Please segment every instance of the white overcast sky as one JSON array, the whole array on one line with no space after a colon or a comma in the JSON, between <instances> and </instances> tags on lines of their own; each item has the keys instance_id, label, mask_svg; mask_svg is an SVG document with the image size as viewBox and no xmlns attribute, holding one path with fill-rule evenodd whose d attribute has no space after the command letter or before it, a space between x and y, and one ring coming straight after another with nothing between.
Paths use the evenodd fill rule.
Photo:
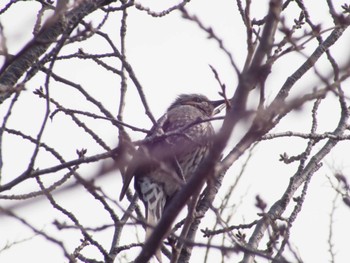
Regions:
<instances>
[{"instance_id":1,"label":"white overcast sky","mask_svg":"<svg viewBox=\"0 0 350 263\"><path fill-rule=\"evenodd\" d=\"M181 18L179 13L175 12L163 18L153 18L142 12L131 8L129 14L127 32L127 57L144 89L153 114L158 118L178 94L195 92L202 93L213 99L217 99L218 85L208 65L213 65L219 73L222 81L226 84L229 96L233 94L237 79L228 59L218 48L217 43L207 39L207 35L194 24ZM326 175L330 175L330 168L350 173L350 142L344 142L328 157L324 167L312 179L310 189L301 213L292 229L291 241L297 246L305 262L328 262L329 256L327 243L329 223L329 215L334 191L329 185ZM286 151L285 141L281 139L274 143L264 142L255 150L257 154L246 172L249 176L239 186L239 191L234 195L239 203L247 204L248 210L237 210L236 223L249 222L255 218L257 210L253 208L255 194L260 194L270 205L282 195L296 166L287 166L277 161L280 154ZM207 26L211 26L218 36L222 37L225 46L232 52L235 61L242 69L246 53L245 40L245 32L234 1L225 0L215 1L193 0L188 7L189 12L197 15ZM116 114L120 79L103 70L97 71L94 64L83 61L75 60L74 64L58 63L55 71L82 85L102 101L105 107ZM45 142L57 148L67 160L76 158L75 149L88 148L88 155L103 151L86 137L80 137L80 132L63 114L56 117L45 131ZM15 55L31 37L31 33L39 4L29 1L19 3L11 10L0 17L5 30L9 52ZM10 126L25 131L33 136L38 132L43 116L44 102L37 100L33 102L32 91L44 84L41 75L31 81L14 111L18 118L11 119ZM62 262L63 256L60 250L40 238L35 238L0 253L0 262ZM28 163L28 158L33 150L31 146L26 147L18 138L8 136L4 144L3 152L4 156L3 178L4 182L21 173ZM340 206L335 213L334 231L337 256L337 262L349 262L350 210ZM63 196L57 194L57 199L63 206L76 212L87 225L98 225L99 211L85 205L90 202L83 193L75 191ZM51 224L53 219L58 217L65 220L60 214L52 210L46 199L29 206L15 211L40 229L47 230L53 229ZM293 60L287 57L279 62L276 72L269 78L267 83L276 89L265 95L272 100L276 91L304 60L303 56L297 57L293 56ZM125 121L138 127L149 128L151 124L145 115L136 91L130 86L128 96L129 103L126 108ZM10 218L0 216L0 248L9 242L31 237L31 233ZM72 108L90 109L81 97L64 86L53 81L51 91L53 96L63 101ZM309 0L305 3L309 8L310 15L315 23L321 22L325 29L331 25L331 19L323 19L328 16L325 0ZM333 117L333 108L335 101L328 101L321 105L321 113L324 117L319 124L319 130L332 131L338 120ZM274 131L283 131L290 130L307 132L309 119L303 118L303 112L293 114L292 122L283 123ZM121 179L119 175L114 175L97 183L108 193L117 199L119 195ZM116 131L109 126L96 126L110 146L117 145ZM104 53L108 47L97 39L84 45L84 52ZM176 1L163 1L148 0L141 3L159 11L176 3ZM258 0L251 12L259 19L267 12L268 0ZM339 59L349 45L349 34L345 34L341 43L331 51ZM310 76L298 86L296 91L301 92L317 87L317 80ZM119 32L119 19L108 21L104 29L117 39ZM233 180L245 158L245 155L226 176L224 185ZM288 149L290 155L297 154L303 149L305 142L296 138L294 145ZM37 164L41 168L48 167L54 163L52 159L42 158ZM242 125L234 132L232 144L246 127ZM30 192L31 184L16 189L16 193ZM97 25L101 14L97 14L86 19ZM1 119L10 101L8 99L0 109ZM90 166L81 170L83 174L93 174L94 170ZM318 69L325 74L329 69L320 64ZM134 139L143 138L143 134L132 133ZM78 47L74 45L71 50L62 51L68 53ZM1 205L9 205L6 201L0 200ZM333 1L336 5L340 6L340 1ZM271 180L277 184L271 188ZM220 196L224 196L225 191L224 187ZM313 49L305 51L308 55ZM194 255L191 262L196 262Z\"/></svg>"}]
</instances>

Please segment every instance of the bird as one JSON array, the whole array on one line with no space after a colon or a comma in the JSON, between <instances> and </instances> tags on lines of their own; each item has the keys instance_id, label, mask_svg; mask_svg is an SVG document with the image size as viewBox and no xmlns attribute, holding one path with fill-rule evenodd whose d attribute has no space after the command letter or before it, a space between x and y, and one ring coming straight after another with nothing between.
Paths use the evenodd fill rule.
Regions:
<instances>
[{"instance_id":1,"label":"bird","mask_svg":"<svg viewBox=\"0 0 350 263\"><path fill-rule=\"evenodd\" d=\"M120 200L123 199L133 177L134 179L134 187L139 197L144 204L146 213L146 239L151 235L152 229L160 219L164 210L171 199L188 180L197 168L203 161L208 154L212 146L212 138L215 133L212 125L208 119L215 115L219 110L219 106L223 106L226 100L220 100L212 101L202 94L180 94L168 108L165 113L156 123L147 134L145 139L145 143L140 146L134 155L127 168L123 180L123 185L120 196ZM160 251L157 251L156 256L159 262Z\"/></svg>"}]
</instances>

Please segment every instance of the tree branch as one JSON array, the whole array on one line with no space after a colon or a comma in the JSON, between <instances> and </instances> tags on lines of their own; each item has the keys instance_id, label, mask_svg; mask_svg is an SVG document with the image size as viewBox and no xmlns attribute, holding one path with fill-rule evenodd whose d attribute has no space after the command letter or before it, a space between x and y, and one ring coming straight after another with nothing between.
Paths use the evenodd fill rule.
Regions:
<instances>
[{"instance_id":1,"label":"tree branch","mask_svg":"<svg viewBox=\"0 0 350 263\"><path fill-rule=\"evenodd\" d=\"M101 7L115 1L116 0L87 0L85 1L78 1L76 6L65 14L55 15L48 19L40 31L18 54L8 61L2 68L0 72L0 86L1 90L0 95L0 103L7 99L13 92L11 89L17 82L22 75L35 63L42 54L44 54L51 44L57 41L58 37L64 34L69 35L76 27L84 17Z\"/></svg>"}]
</instances>

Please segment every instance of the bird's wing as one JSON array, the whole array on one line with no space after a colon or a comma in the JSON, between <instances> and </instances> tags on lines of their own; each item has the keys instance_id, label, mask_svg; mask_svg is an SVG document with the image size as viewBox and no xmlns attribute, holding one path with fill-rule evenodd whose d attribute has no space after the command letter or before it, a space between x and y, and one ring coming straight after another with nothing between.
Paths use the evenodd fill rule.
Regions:
<instances>
[{"instance_id":1,"label":"bird's wing","mask_svg":"<svg viewBox=\"0 0 350 263\"><path fill-rule=\"evenodd\" d=\"M152 158L157 158L160 154L155 153L160 151L158 150L153 150L154 153L151 152L155 144L159 144L161 141L153 143L148 143L144 145L139 147L139 148L135 153L127 168L127 169L123 177L123 186L120 195L119 200L123 199L129 186L132 179L137 171L144 171L150 169L153 164L150 159L151 155L156 155ZM148 138L158 133L160 133L166 128L167 114L164 114L157 122L157 124L153 126L145 138Z\"/></svg>"},{"instance_id":2,"label":"bird's wing","mask_svg":"<svg viewBox=\"0 0 350 263\"><path fill-rule=\"evenodd\" d=\"M124 197L128 188L133 177L133 172L130 171L130 165L129 165L123 177L123 185L119 198L120 202ZM134 169L135 168L131 169L134 170Z\"/></svg>"},{"instance_id":3,"label":"bird's wing","mask_svg":"<svg viewBox=\"0 0 350 263\"><path fill-rule=\"evenodd\" d=\"M131 181L135 174L145 174L155 168L159 162L163 162L170 166L172 166L181 180L183 176L177 161L177 156L180 156L184 154L194 147L201 143L202 139L198 138L193 138L193 132L196 126L191 126L184 130L181 129L192 123L193 119L183 117L183 112L177 112L180 110L193 111L193 107L191 106L182 106L185 108L179 109L174 109L162 116L152 128L146 137L147 138L168 133L175 132L175 133L160 139L151 140L151 141L139 147L125 172L122 190L120 196L120 201L123 198L129 186ZM198 114L198 110L190 113L194 115ZM201 125L207 125L202 123Z\"/></svg>"}]
</instances>

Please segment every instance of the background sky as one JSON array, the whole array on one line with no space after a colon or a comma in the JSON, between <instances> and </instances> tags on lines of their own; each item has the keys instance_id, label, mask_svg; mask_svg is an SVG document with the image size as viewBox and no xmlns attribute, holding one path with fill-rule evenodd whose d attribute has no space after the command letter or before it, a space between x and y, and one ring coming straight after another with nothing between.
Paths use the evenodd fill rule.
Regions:
<instances>
[{"instance_id":1,"label":"background sky","mask_svg":"<svg viewBox=\"0 0 350 263\"><path fill-rule=\"evenodd\" d=\"M181 18L179 11L161 18L154 18L132 7L129 12L127 31L127 59L143 87L153 114L159 118L177 95L183 93L202 93L213 99L218 99L219 86L208 65L213 65L226 85L228 95L232 96L237 83L237 78L226 55L219 49L216 42L207 39L207 35L194 24ZM338 171L346 175L350 173L350 142L342 142L328 157L312 179L309 191L301 213L295 222L290 239L297 249L305 262L329 262L327 238L329 234L330 214L335 191L331 187L327 177ZM254 150L254 155L246 169L244 179L239 184L230 202L234 206L235 214L232 222L237 224L254 220L258 211L254 206L256 193L270 205L282 195L296 166L284 164L278 161L281 153L286 152L291 156L302 152L306 144L304 140L296 138L285 138L260 143ZM197 15L206 26L212 27L217 35L222 38L225 46L232 54L236 63L242 70L246 54L245 31L234 1L197 1L188 4L189 13ZM0 252L0 262L63 262L62 250L40 237L33 237L33 233L11 218L0 216L0 249L13 242L30 239ZM77 60L73 63L57 62L55 72L83 86L116 116L118 108L120 79L113 74L96 66L93 61ZM66 160L76 159L76 149L86 148L88 156L104 151L62 113L58 113L48 125L44 133L44 141L63 155ZM32 1L20 2L0 17L10 54L16 54L32 37L32 30L40 4ZM33 95L32 91L43 85L43 74L39 74L29 82L15 107L8 126L34 136L38 133L43 117L45 102ZM34 147L15 136L4 136L2 152L3 156L2 183L6 183L25 170ZM78 216L83 224L94 226L100 225L109 219L100 206L91 207L91 197L85 194L83 188L55 195L57 202ZM25 218L39 229L53 233L58 237L62 236L52 225L53 219L68 220L52 208L46 199L41 199L33 204L17 208L14 212ZM348 246L350 210L339 201L334 216L334 238L337 262L347 262L350 256ZM267 101L272 100L275 94L285 81L305 60L304 55L292 55L281 59L273 68L273 72L267 81ZM90 111L97 111L79 93L51 79L50 94L68 108ZM137 127L148 128L152 125L145 113L135 88L130 84L127 96L124 121ZM307 106L294 113L287 120L280 123L274 132L293 131L306 132L310 131L310 116L311 106ZM329 98L320 105L318 132L333 131L338 121L339 110L335 98ZM309 0L306 4L314 23L321 23L323 29L333 26L325 1ZM101 53L110 52L110 48L98 36L84 43L73 44L62 50L63 54L69 54L82 47L86 53ZM111 147L117 146L117 130L107 122L85 119ZM121 188L121 177L116 171L96 182L108 195L117 199ZM311 72L294 88L293 97L322 86ZM349 33L331 49L333 55L340 60L340 65L348 60ZM116 17L107 22L102 31L108 32L114 41L119 41L120 18ZM229 171L222 185L229 185L236 177L248 155L244 155ZM252 16L262 18L268 9L268 1L261 0L253 3ZM141 2L153 10L160 11L172 6L176 1L149 1ZM5 194L23 194L37 189L36 182L29 182ZM45 168L55 164L55 160L40 152L36 167ZM99 164L82 166L79 174L89 177L99 169ZM234 145L248 126L243 122L233 133L230 145ZM96 12L85 19L95 26L102 20L103 12ZM322 59L317 65L318 71L326 75L331 69ZM0 108L0 117L6 113L10 100L6 100ZM71 239L65 231L66 241L73 244L80 242L73 233ZM306 56L316 48L316 40L303 52ZM142 139L144 134L130 131L133 140ZM97 233L108 244L111 233ZM286 21L290 24L298 15L289 12ZM216 199L224 198L226 190L224 186ZM9 206L15 202L0 200L1 206ZM119 67L118 61L106 60L113 66ZM208 213L207 220L213 220L213 213ZM257 102L252 98L250 102L251 108ZM341 4L334 0L338 11ZM137 254L138 250L133 248L132 253ZM47 183L56 178L47 178ZM203 253L203 249L198 249L198 253ZM196 262L194 255L191 262ZM205 220L201 226L206 227ZM135 231L131 226L129 231Z\"/></svg>"}]
</instances>

